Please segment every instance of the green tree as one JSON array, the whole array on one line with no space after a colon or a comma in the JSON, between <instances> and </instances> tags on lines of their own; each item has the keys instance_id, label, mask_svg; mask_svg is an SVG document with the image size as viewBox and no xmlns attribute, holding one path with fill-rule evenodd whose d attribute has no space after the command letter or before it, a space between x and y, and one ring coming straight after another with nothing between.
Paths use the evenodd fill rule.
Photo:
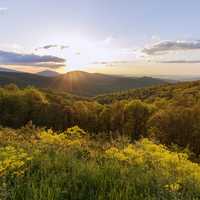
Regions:
<instances>
[{"instance_id":1,"label":"green tree","mask_svg":"<svg viewBox=\"0 0 200 200\"><path fill-rule=\"evenodd\" d=\"M118 133L123 134L124 120L124 109L125 103L121 101L117 101L112 104L111 105L111 130L114 132L120 132Z\"/></svg>"},{"instance_id":2,"label":"green tree","mask_svg":"<svg viewBox=\"0 0 200 200\"><path fill-rule=\"evenodd\" d=\"M194 152L199 154L200 152L200 145L199 147L200 139L200 107L198 104L190 108L186 107L169 107L165 110L161 110L155 114L149 122L151 127L151 130L155 136L155 137L161 141L161 143L164 143L168 145L172 143L178 144L180 146L184 147L188 147Z\"/></svg>"},{"instance_id":3,"label":"green tree","mask_svg":"<svg viewBox=\"0 0 200 200\"><path fill-rule=\"evenodd\" d=\"M106 133L110 132L111 128L111 110L110 106L104 106L104 107L99 116L100 126L100 130L104 132L108 132Z\"/></svg>"},{"instance_id":4,"label":"green tree","mask_svg":"<svg viewBox=\"0 0 200 200\"><path fill-rule=\"evenodd\" d=\"M147 104L142 102L139 100L134 100L125 105L125 113L124 111L125 117L125 129L127 133L131 136L131 140L133 141L138 139L142 136L146 136L147 134L147 122L149 119L152 113L155 109L153 106Z\"/></svg>"}]
</instances>

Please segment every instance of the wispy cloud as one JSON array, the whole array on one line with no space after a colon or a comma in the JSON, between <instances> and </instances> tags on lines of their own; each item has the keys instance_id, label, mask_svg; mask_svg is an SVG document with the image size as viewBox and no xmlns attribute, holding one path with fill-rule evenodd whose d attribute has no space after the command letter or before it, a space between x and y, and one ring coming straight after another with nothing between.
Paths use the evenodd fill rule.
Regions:
<instances>
[{"instance_id":1,"label":"wispy cloud","mask_svg":"<svg viewBox=\"0 0 200 200\"><path fill-rule=\"evenodd\" d=\"M108 66L112 65L116 65L127 64L134 63L134 61L122 60L118 60L120 61L100 61L94 62L91 64L100 65L110 65Z\"/></svg>"},{"instance_id":2,"label":"wispy cloud","mask_svg":"<svg viewBox=\"0 0 200 200\"><path fill-rule=\"evenodd\" d=\"M0 50L0 64L9 65L18 65L42 67L55 68L57 68L65 66L66 59L65 61L65 59L54 56L48 55L40 56L42 55L30 54L24 54L13 52L4 51Z\"/></svg>"},{"instance_id":3,"label":"wispy cloud","mask_svg":"<svg viewBox=\"0 0 200 200\"><path fill-rule=\"evenodd\" d=\"M185 64L183 63L188 64L200 64L200 60L170 60L166 61L159 61L159 63L170 63L168 64L173 63L171 64L175 63L173 64L180 64L178 63L182 64L180 63Z\"/></svg>"},{"instance_id":4,"label":"wispy cloud","mask_svg":"<svg viewBox=\"0 0 200 200\"><path fill-rule=\"evenodd\" d=\"M49 44L51 45L45 45L41 47L39 47L35 49L36 51L44 49L58 48L61 50L68 48L70 47L66 45L65 45Z\"/></svg>"},{"instance_id":5,"label":"wispy cloud","mask_svg":"<svg viewBox=\"0 0 200 200\"><path fill-rule=\"evenodd\" d=\"M200 40L192 41L181 41L177 40L179 41L162 41L158 43L152 45L152 46L145 48L142 50L145 54L150 55L158 55L165 54L170 51L190 50L200 50Z\"/></svg>"},{"instance_id":6,"label":"wispy cloud","mask_svg":"<svg viewBox=\"0 0 200 200\"><path fill-rule=\"evenodd\" d=\"M0 7L0 11L7 11L9 9L5 7Z\"/></svg>"}]
</instances>

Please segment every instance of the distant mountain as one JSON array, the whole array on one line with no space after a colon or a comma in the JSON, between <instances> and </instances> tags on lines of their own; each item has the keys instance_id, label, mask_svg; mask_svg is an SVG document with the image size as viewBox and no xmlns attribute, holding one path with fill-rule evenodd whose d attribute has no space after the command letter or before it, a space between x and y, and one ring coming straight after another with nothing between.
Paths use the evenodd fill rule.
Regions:
<instances>
[{"instance_id":1,"label":"distant mountain","mask_svg":"<svg viewBox=\"0 0 200 200\"><path fill-rule=\"evenodd\" d=\"M100 95L97 96L93 99L95 100L102 104L109 104L114 101L129 100L139 99L143 101L152 102L156 101L156 99L164 99L169 101L170 102L175 102L180 100L181 98L186 99L186 103L187 101L187 97L192 98L200 99L200 92L199 94L200 89L200 80L198 81L182 81L174 83L170 83L162 85L155 86L143 88L133 89L126 91L119 92Z\"/></svg>"},{"instance_id":2,"label":"distant mountain","mask_svg":"<svg viewBox=\"0 0 200 200\"><path fill-rule=\"evenodd\" d=\"M90 73L79 71L72 71L74 72L69 72L65 74L55 78L55 80L57 87L58 88L62 90L81 95L92 96L90 95L95 95L112 92L121 91L133 88L137 88L155 85L166 83L164 80L159 79L155 79L150 77L130 78L118 76L108 75L96 73Z\"/></svg>"},{"instance_id":3,"label":"distant mountain","mask_svg":"<svg viewBox=\"0 0 200 200\"><path fill-rule=\"evenodd\" d=\"M38 72L37 75L48 77L55 77L60 75L61 74L55 71L49 70L43 70L45 71Z\"/></svg>"},{"instance_id":4,"label":"distant mountain","mask_svg":"<svg viewBox=\"0 0 200 200\"><path fill-rule=\"evenodd\" d=\"M141 77L137 78L116 76L102 74L94 73L90 73L79 71L75 71L71 72L54 77L49 77L41 76L36 74L22 73L18 73L0 72L0 85L4 85L10 83L14 83L21 87L24 87L30 85L35 86L41 88L56 90L57 91L68 92L79 95L88 96L92 96L105 93L122 91L134 88L138 88L157 85L167 83L167 81L160 79L148 77Z\"/></svg>"},{"instance_id":5,"label":"distant mountain","mask_svg":"<svg viewBox=\"0 0 200 200\"><path fill-rule=\"evenodd\" d=\"M16 72L21 73L19 71L7 68L1 67L0 68L0 72Z\"/></svg>"},{"instance_id":6,"label":"distant mountain","mask_svg":"<svg viewBox=\"0 0 200 200\"><path fill-rule=\"evenodd\" d=\"M169 79L169 80L177 82L179 81L183 82L181 81L196 81L200 80L200 75L162 75L158 76L154 76L152 77L164 79Z\"/></svg>"},{"instance_id":7,"label":"distant mountain","mask_svg":"<svg viewBox=\"0 0 200 200\"><path fill-rule=\"evenodd\" d=\"M48 86L51 82L51 80L49 78L40 76L34 74L28 73L8 72L0 71L0 85L5 85L11 83L13 83L19 86L19 87L34 86L40 88L48 88Z\"/></svg>"}]
</instances>

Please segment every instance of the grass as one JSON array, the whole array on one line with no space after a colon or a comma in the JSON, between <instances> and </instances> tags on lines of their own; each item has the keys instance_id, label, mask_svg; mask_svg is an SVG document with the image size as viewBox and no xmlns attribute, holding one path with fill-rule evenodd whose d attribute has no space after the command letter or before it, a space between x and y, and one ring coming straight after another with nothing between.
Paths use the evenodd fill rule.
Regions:
<instances>
[{"instance_id":1,"label":"grass","mask_svg":"<svg viewBox=\"0 0 200 200\"><path fill-rule=\"evenodd\" d=\"M77 127L74 127L58 135L52 131L32 130L22 130L0 129L0 184L1 188L0 193L0 199L27 200L103 200L133 200L179 200L183 199L192 200L200 199L200 166L188 160L187 155L183 153L170 152L165 146L157 144L146 139L141 140L133 145L123 141L101 142L90 139L85 132Z\"/></svg>"}]
</instances>

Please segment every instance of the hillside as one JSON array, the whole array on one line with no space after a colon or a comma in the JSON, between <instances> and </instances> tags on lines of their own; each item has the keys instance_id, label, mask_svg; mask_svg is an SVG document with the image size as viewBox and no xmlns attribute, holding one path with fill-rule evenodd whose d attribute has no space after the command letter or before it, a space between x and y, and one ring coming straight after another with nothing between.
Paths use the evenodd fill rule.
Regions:
<instances>
[{"instance_id":1,"label":"hillside","mask_svg":"<svg viewBox=\"0 0 200 200\"><path fill-rule=\"evenodd\" d=\"M19 71L16 70L7 68L1 67L0 68L0 72L15 72L15 73Z\"/></svg>"},{"instance_id":2,"label":"hillside","mask_svg":"<svg viewBox=\"0 0 200 200\"><path fill-rule=\"evenodd\" d=\"M191 81L187 82L181 82L174 84L168 84L149 87L145 88L135 89L130 89L130 90L113 93L95 96L94 99L102 103L110 103L114 101L120 100L124 100L139 99L143 101L150 101L152 102L157 99L161 98L169 100L175 100L181 97L184 98L185 96L185 100L190 97L194 99L199 98L200 100L200 92L199 94L200 88L200 81Z\"/></svg>"},{"instance_id":3,"label":"hillside","mask_svg":"<svg viewBox=\"0 0 200 200\"><path fill-rule=\"evenodd\" d=\"M138 88L150 86L154 85L158 85L166 83L165 80L148 77L134 78L123 77L117 76L107 75L94 73L90 73L79 71L75 71L73 72L69 72L65 74L54 77L49 77L39 76L35 74L23 73L18 73L0 72L0 85L4 85L10 83L16 84L21 87L25 87L31 85L40 88L50 89L62 92L68 92L79 95L88 96L94 96L100 94L125 90L133 88Z\"/></svg>"},{"instance_id":4,"label":"hillside","mask_svg":"<svg viewBox=\"0 0 200 200\"><path fill-rule=\"evenodd\" d=\"M55 77L60 75L58 72L50 70L43 70L45 71L41 71L36 74L38 75L48 77Z\"/></svg>"},{"instance_id":5,"label":"hillside","mask_svg":"<svg viewBox=\"0 0 200 200\"><path fill-rule=\"evenodd\" d=\"M40 88L48 88L51 83L51 78L39 76L34 74L28 73L9 72L0 72L0 85L4 85L8 84L13 83L19 86L20 87L24 87L32 85L33 86Z\"/></svg>"}]
</instances>

